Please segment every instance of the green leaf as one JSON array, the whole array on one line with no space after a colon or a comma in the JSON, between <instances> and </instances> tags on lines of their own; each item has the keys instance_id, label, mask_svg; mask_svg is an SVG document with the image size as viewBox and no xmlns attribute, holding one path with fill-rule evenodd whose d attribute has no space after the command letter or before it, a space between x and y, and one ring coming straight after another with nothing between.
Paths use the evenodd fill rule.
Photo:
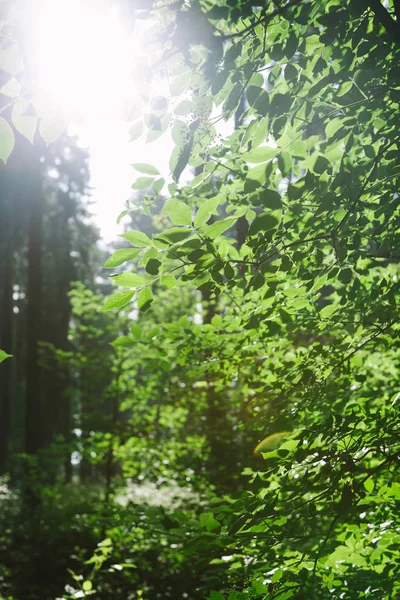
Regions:
<instances>
[{"instance_id":1,"label":"green leaf","mask_svg":"<svg viewBox=\"0 0 400 600\"><path fill-rule=\"evenodd\" d=\"M329 121L326 126L325 130L327 138L330 138L334 136L336 132L343 128L343 123L341 119L339 118L334 118Z\"/></svg>"},{"instance_id":2,"label":"green leaf","mask_svg":"<svg viewBox=\"0 0 400 600\"><path fill-rule=\"evenodd\" d=\"M225 596L219 592L217 591L211 591L210 593L209 600L225 600Z\"/></svg>"},{"instance_id":3,"label":"green leaf","mask_svg":"<svg viewBox=\"0 0 400 600\"><path fill-rule=\"evenodd\" d=\"M267 231L277 226L279 222L276 217L268 213L265 213L256 217L251 225L249 229L249 234L254 235L261 231Z\"/></svg>"},{"instance_id":4,"label":"green leaf","mask_svg":"<svg viewBox=\"0 0 400 600\"><path fill-rule=\"evenodd\" d=\"M220 528L220 524L214 517L213 513L211 512L205 512L207 513L202 513L200 516L200 523L201 527L205 527L209 532L213 531L216 529Z\"/></svg>"},{"instance_id":5,"label":"green leaf","mask_svg":"<svg viewBox=\"0 0 400 600\"><path fill-rule=\"evenodd\" d=\"M194 223L195 229L203 225L210 219L211 215L215 213L219 203L219 199L216 195L215 197L209 199L202 204L197 211L195 216Z\"/></svg>"},{"instance_id":6,"label":"green leaf","mask_svg":"<svg viewBox=\"0 0 400 600\"><path fill-rule=\"evenodd\" d=\"M348 82L344 82L341 86L338 93L337 92L337 97L341 97L343 96L350 91L353 86L353 82L351 81L346 81Z\"/></svg>"},{"instance_id":7,"label":"green leaf","mask_svg":"<svg viewBox=\"0 0 400 600\"><path fill-rule=\"evenodd\" d=\"M132 246L143 247L147 247L152 245L152 243L148 236L144 233L138 230L132 230L120 236L127 240Z\"/></svg>"},{"instance_id":8,"label":"green leaf","mask_svg":"<svg viewBox=\"0 0 400 600\"><path fill-rule=\"evenodd\" d=\"M135 273L128 272L115 275L110 277L117 285L125 287L138 287L144 285L144 279Z\"/></svg>"},{"instance_id":9,"label":"green leaf","mask_svg":"<svg viewBox=\"0 0 400 600\"><path fill-rule=\"evenodd\" d=\"M129 214L129 210L125 209L118 215L117 219L116 221L118 225L124 217Z\"/></svg>"},{"instance_id":10,"label":"green leaf","mask_svg":"<svg viewBox=\"0 0 400 600\"><path fill-rule=\"evenodd\" d=\"M138 324L134 323L131 328L131 334L137 339L141 339L142 335L142 331L139 325Z\"/></svg>"},{"instance_id":11,"label":"green leaf","mask_svg":"<svg viewBox=\"0 0 400 600\"><path fill-rule=\"evenodd\" d=\"M6 163L14 147L15 141L14 135L12 129L4 118L0 116L0 159L5 163Z\"/></svg>"},{"instance_id":12,"label":"green leaf","mask_svg":"<svg viewBox=\"0 0 400 600\"><path fill-rule=\"evenodd\" d=\"M20 69L21 63L21 55L18 44L14 44L9 46L5 49L0 52L0 69L12 75L16 75Z\"/></svg>"},{"instance_id":13,"label":"green leaf","mask_svg":"<svg viewBox=\"0 0 400 600\"><path fill-rule=\"evenodd\" d=\"M120 337L113 341L112 344L113 347L131 347L135 345L135 341L131 338L127 336L120 336Z\"/></svg>"},{"instance_id":14,"label":"green leaf","mask_svg":"<svg viewBox=\"0 0 400 600\"><path fill-rule=\"evenodd\" d=\"M194 108L196 107L195 103L189 100L185 100L181 102L180 102L176 108L175 107L174 113L177 115L184 116L189 114L193 112Z\"/></svg>"},{"instance_id":15,"label":"green leaf","mask_svg":"<svg viewBox=\"0 0 400 600\"><path fill-rule=\"evenodd\" d=\"M152 303L154 298L152 292L150 288L144 288L139 294L137 302L139 310L143 311L144 312L148 310Z\"/></svg>"},{"instance_id":16,"label":"green leaf","mask_svg":"<svg viewBox=\"0 0 400 600\"><path fill-rule=\"evenodd\" d=\"M66 122L63 116L59 114L55 114L42 117L39 123L39 132L41 136L45 142L47 146L56 140L62 135L66 128Z\"/></svg>"},{"instance_id":17,"label":"green leaf","mask_svg":"<svg viewBox=\"0 0 400 600\"><path fill-rule=\"evenodd\" d=\"M0 350L0 363L1 363L8 358L10 358L13 356L9 354L8 354L2 350Z\"/></svg>"},{"instance_id":18,"label":"green leaf","mask_svg":"<svg viewBox=\"0 0 400 600\"><path fill-rule=\"evenodd\" d=\"M286 176L290 174L292 170L292 161L291 156L288 151L283 151L277 156L279 170L281 171L282 175L286 177Z\"/></svg>"},{"instance_id":19,"label":"green leaf","mask_svg":"<svg viewBox=\"0 0 400 600\"><path fill-rule=\"evenodd\" d=\"M31 105L28 101L24 99L19 99L13 106L11 114L11 119L12 123L17 130L32 143L37 126L37 119L35 115L30 114L30 109Z\"/></svg>"},{"instance_id":20,"label":"green leaf","mask_svg":"<svg viewBox=\"0 0 400 600\"><path fill-rule=\"evenodd\" d=\"M114 268L128 261L132 260L140 253L140 249L136 249L124 248L125 249L120 249L114 252L112 256L108 259L104 265L104 268Z\"/></svg>"},{"instance_id":21,"label":"green leaf","mask_svg":"<svg viewBox=\"0 0 400 600\"><path fill-rule=\"evenodd\" d=\"M320 314L321 318L328 318L334 314L338 309L338 306L337 306L333 304L329 304L321 309Z\"/></svg>"},{"instance_id":22,"label":"green leaf","mask_svg":"<svg viewBox=\"0 0 400 600\"><path fill-rule=\"evenodd\" d=\"M371 493L375 487L374 482L371 478L369 478L365 481L364 482L364 487L368 493Z\"/></svg>"},{"instance_id":23,"label":"green leaf","mask_svg":"<svg viewBox=\"0 0 400 600\"><path fill-rule=\"evenodd\" d=\"M177 243L183 240L189 236L192 232L190 229L181 227L174 227L176 228L171 228L161 233L156 236L153 236L153 238L163 241L170 245Z\"/></svg>"},{"instance_id":24,"label":"green leaf","mask_svg":"<svg viewBox=\"0 0 400 600\"><path fill-rule=\"evenodd\" d=\"M139 121L132 125L129 130L130 140L133 141L139 138L141 135L144 129L144 125L142 121Z\"/></svg>"},{"instance_id":25,"label":"green leaf","mask_svg":"<svg viewBox=\"0 0 400 600\"><path fill-rule=\"evenodd\" d=\"M118 293L113 296L105 303L101 309L103 311L118 309L122 308L130 302L134 295L135 291L123 291L125 292Z\"/></svg>"},{"instance_id":26,"label":"green leaf","mask_svg":"<svg viewBox=\"0 0 400 600\"><path fill-rule=\"evenodd\" d=\"M157 259L153 258L151 258L147 263L145 268L148 273L152 275L158 275L159 271L160 268L162 263Z\"/></svg>"},{"instance_id":27,"label":"green leaf","mask_svg":"<svg viewBox=\"0 0 400 600\"><path fill-rule=\"evenodd\" d=\"M282 202L281 197L279 193L273 190L268 189L264 189L259 192L259 197L260 203L264 206L274 210L282 208Z\"/></svg>"},{"instance_id":28,"label":"green leaf","mask_svg":"<svg viewBox=\"0 0 400 600\"><path fill-rule=\"evenodd\" d=\"M283 570L281 569L277 569L272 576L271 581L273 583L277 582L278 581L282 578L283 574Z\"/></svg>"},{"instance_id":29,"label":"green leaf","mask_svg":"<svg viewBox=\"0 0 400 600\"><path fill-rule=\"evenodd\" d=\"M237 221L237 217L229 217L222 220L213 223L205 228L203 233L204 237L215 238L220 235L232 226Z\"/></svg>"},{"instance_id":30,"label":"green leaf","mask_svg":"<svg viewBox=\"0 0 400 600\"><path fill-rule=\"evenodd\" d=\"M159 175L159 171L153 166L149 164L141 163L135 163L131 165L134 169L142 173L150 175Z\"/></svg>"},{"instance_id":31,"label":"green leaf","mask_svg":"<svg viewBox=\"0 0 400 600\"><path fill-rule=\"evenodd\" d=\"M187 143L183 148L176 148L177 152L177 158L176 163L172 170L172 176L175 182L179 181L180 176L186 167L188 163L192 149L193 145L193 137L191 137Z\"/></svg>"},{"instance_id":32,"label":"green leaf","mask_svg":"<svg viewBox=\"0 0 400 600\"><path fill-rule=\"evenodd\" d=\"M158 195L161 191L165 184L165 180L164 178L160 178L160 179L155 180L152 186L152 188L155 194Z\"/></svg>"},{"instance_id":33,"label":"green leaf","mask_svg":"<svg viewBox=\"0 0 400 600\"><path fill-rule=\"evenodd\" d=\"M172 288L176 287L177 283L176 278L172 275L168 274L161 277L160 280L161 285L162 285L169 289Z\"/></svg>"},{"instance_id":34,"label":"green leaf","mask_svg":"<svg viewBox=\"0 0 400 600\"><path fill-rule=\"evenodd\" d=\"M172 222L177 225L183 225L190 226L192 222L192 209L181 201L175 198L169 198L166 202L164 206L163 212L168 215Z\"/></svg>"},{"instance_id":35,"label":"green leaf","mask_svg":"<svg viewBox=\"0 0 400 600\"><path fill-rule=\"evenodd\" d=\"M21 92L21 85L19 81L14 77L12 77L1 87L0 92L2 94L9 97L14 98L19 96Z\"/></svg>"},{"instance_id":36,"label":"green leaf","mask_svg":"<svg viewBox=\"0 0 400 600\"><path fill-rule=\"evenodd\" d=\"M89 580L85 580L82 585L82 588L85 592L88 591L92 590L92 582Z\"/></svg>"},{"instance_id":37,"label":"green leaf","mask_svg":"<svg viewBox=\"0 0 400 600\"><path fill-rule=\"evenodd\" d=\"M139 177L132 186L132 190L133 189L140 191L141 191L148 188L152 185L154 181L154 177Z\"/></svg>"},{"instance_id":38,"label":"green leaf","mask_svg":"<svg viewBox=\"0 0 400 600\"><path fill-rule=\"evenodd\" d=\"M219 329L223 326L222 325L223 321L221 316L219 315L214 315L211 320L211 324L212 324L214 328Z\"/></svg>"},{"instance_id":39,"label":"green leaf","mask_svg":"<svg viewBox=\"0 0 400 600\"><path fill-rule=\"evenodd\" d=\"M254 164L266 162L274 157L278 151L277 148L269 147L259 147L251 151L244 153L241 157L248 163L252 163Z\"/></svg>"},{"instance_id":40,"label":"green leaf","mask_svg":"<svg viewBox=\"0 0 400 600\"><path fill-rule=\"evenodd\" d=\"M252 142L252 146L253 150L259 146L262 143L266 141L269 131L270 126L269 121L267 117L263 117L259 122L255 133Z\"/></svg>"}]
</instances>

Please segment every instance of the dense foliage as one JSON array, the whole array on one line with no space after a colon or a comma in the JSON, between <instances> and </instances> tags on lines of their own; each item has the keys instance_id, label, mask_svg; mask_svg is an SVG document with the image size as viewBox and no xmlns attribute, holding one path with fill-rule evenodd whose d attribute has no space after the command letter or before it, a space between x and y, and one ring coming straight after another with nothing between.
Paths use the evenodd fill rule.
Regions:
<instances>
[{"instance_id":1,"label":"dense foliage","mask_svg":"<svg viewBox=\"0 0 400 600\"><path fill-rule=\"evenodd\" d=\"M6 560L3 595L19 600L45 598L64 593L64 598L185 598L219 600L329 598L397 598L400 593L398 576L399 548L399 311L400 11L399 2L321 0L254 3L243 0L125 3L126 11L150 29L152 49L137 67L138 97L130 115L132 140L145 133L149 143L170 132L175 145L170 160L171 182L162 179L157 165L135 164L137 193L120 218L134 221L122 237L126 243L109 257L103 268L118 287L105 299L80 282L69 293L72 310L68 348L55 344L54 359L69 373L64 393L73 407L69 435L47 446L42 458L37 448L26 448L29 461L52 461L57 474L51 482L42 482L33 505L31 485L20 483L33 473L17 474L3 502L11 526L0 539ZM57 547L55 577L46 590L26 589L18 576L28 564L34 582L36 565ZM63 471L56 451L66 445L75 465L75 479L61 482ZM10 145L1 147L3 160L12 152L14 134L9 123L0 121ZM64 592L67 565L71 576ZM20 131L12 114L10 124Z\"/></svg>"}]
</instances>

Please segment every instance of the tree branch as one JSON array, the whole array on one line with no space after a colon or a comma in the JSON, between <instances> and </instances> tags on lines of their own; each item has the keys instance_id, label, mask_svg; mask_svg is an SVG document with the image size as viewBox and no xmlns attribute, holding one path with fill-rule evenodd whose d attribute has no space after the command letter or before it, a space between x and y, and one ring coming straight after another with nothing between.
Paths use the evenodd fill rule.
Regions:
<instances>
[{"instance_id":1,"label":"tree branch","mask_svg":"<svg viewBox=\"0 0 400 600\"><path fill-rule=\"evenodd\" d=\"M303 2L303 0L290 0L281 7L277 7L274 11L261 17L251 24L240 31L225 35L222 33L220 37L225 40L232 39L243 35L254 29L257 25L261 24L266 25L274 18L279 15L284 14L286 10Z\"/></svg>"},{"instance_id":2,"label":"tree branch","mask_svg":"<svg viewBox=\"0 0 400 600\"><path fill-rule=\"evenodd\" d=\"M394 43L400 45L400 22L398 23L394 20L390 14L383 5L380 0L368 0L367 3L371 10L372 10L376 17L386 30L389 35ZM399 20L400 5L400 1L396 0L395 5L396 16Z\"/></svg>"}]
</instances>

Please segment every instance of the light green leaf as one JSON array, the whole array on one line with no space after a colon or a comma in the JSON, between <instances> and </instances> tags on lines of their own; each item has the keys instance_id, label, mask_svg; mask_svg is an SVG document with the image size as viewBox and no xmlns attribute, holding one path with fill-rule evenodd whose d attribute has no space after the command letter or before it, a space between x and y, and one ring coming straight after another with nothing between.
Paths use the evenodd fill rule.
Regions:
<instances>
[{"instance_id":1,"label":"light green leaf","mask_svg":"<svg viewBox=\"0 0 400 600\"><path fill-rule=\"evenodd\" d=\"M120 337L113 341L112 344L113 347L131 347L135 345L135 341L131 338L127 336L120 336Z\"/></svg>"},{"instance_id":2,"label":"light green leaf","mask_svg":"<svg viewBox=\"0 0 400 600\"><path fill-rule=\"evenodd\" d=\"M130 302L133 297L135 292L131 290L118 293L113 296L105 303L101 309L103 311L118 309L122 308Z\"/></svg>"},{"instance_id":3,"label":"light green leaf","mask_svg":"<svg viewBox=\"0 0 400 600\"><path fill-rule=\"evenodd\" d=\"M148 188L152 185L154 181L154 177L139 177L132 186L133 187L131 188L136 190L141 191Z\"/></svg>"},{"instance_id":4,"label":"light green leaf","mask_svg":"<svg viewBox=\"0 0 400 600\"><path fill-rule=\"evenodd\" d=\"M136 249L124 248L125 249L120 249L114 252L112 256L108 259L104 265L104 268L114 268L128 261L132 260L139 254L140 250Z\"/></svg>"},{"instance_id":5,"label":"light green leaf","mask_svg":"<svg viewBox=\"0 0 400 600\"><path fill-rule=\"evenodd\" d=\"M12 75L16 75L20 69L21 63L21 54L19 48L17 44L13 44L0 52L0 69Z\"/></svg>"},{"instance_id":6,"label":"light green leaf","mask_svg":"<svg viewBox=\"0 0 400 600\"><path fill-rule=\"evenodd\" d=\"M118 216L116 220L117 224L119 224L124 217L128 214L129 214L129 210L123 210Z\"/></svg>"},{"instance_id":7,"label":"light green leaf","mask_svg":"<svg viewBox=\"0 0 400 600\"><path fill-rule=\"evenodd\" d=\"M129 132L130 140L133 141L139 138L141 135L144 129L144 125L142 121L139 121L135 123L130 127Z\"/></svg>"},{"instance_id":8,"label":"light green leaf","mask_svg":"<svg viewBox=\"0 0 400 600\"><path fill-rule=\"evenodd\" d=\"M142 335L142 331L139 325L138 324L134 323L131 328L131 334L137 339L141 339Z\"/></svg>"},{"instance_id":9,"label":"light green leaf","mask_svg":"<svg viewBox=\"0 0 400 600\"><path fill-rule=\"evenodd\" d=\"M277 569L274 574L273 574L271 579L272 583L274 583L278 581L282 578L283 574L283 570L281 569Z\"/></svg>"},{"instance_id":10,"label":"light green leaf","mask_svg":"<svg viewBox=\"0 0 400 600\"><path fill-rule=\"evenodd\" d=\"M141 163L135 163L131 165L134 169L142 173L150 175L159 175L159 171L153 166L149 164Z\"/></svg>"},{"instance_id":11,"label":"light green leaf","mask_svg":"<svg viewBox=\"0 0 400 600\"><path fill-rule=\"evenodd\" d=\"M170 85L170 91L173 96L178 96L182 94L187 88L189 84L192 73L191 71L187 71L176 76L172 81Z\"/></svg>"},{"instance_id":12,"label":"light green leaf","mask_svg":"<svg viewBox=\"0 0 400 600\"><path fill-rule=\"evenodd\" d=\"M342 84L339 91L337 95L337 97L340 97L344 95L350 91L353 86L353 82L351 81L347 81Z\"/></svg>"},{"instance_id":13,"label":"light green leaf","mask_svg":"<svg viewBox=\"0 0 400 600\"><path fill-rule=\"evenodd\" d=\"M4 118L0 116L0 159L5 163L6 163L14 147L15 141L14 135L12 129Z\"/></svg>"},{"instance_id":14,"label":"light green leaf","mask_svg":"<svg viewBox=\"0 0 400 600\"><path fill-rule=\"evenodd\" d=\"M207 513L202 513L200 516L200 523L201 527L204 527L210 532L221 527L220 523L214 518L214 516L212 512L205 512Z\"/></svg>"},{"instance_id":15,"label":"light green leaf","mask_svg":"<svg viewBox=\"0 0 400 600\"><path fill-rule=\"evenodd\" d=\"M21 85L18 80L14 77L11 77L2 87L0 90L0 93L4 95L9 97L14 98L19 96L21 92Z\"/></svg>"},{"instance_id":16,"label":"light green leaf","mask_svg":"<svg viewBox=\"0 0 400 600\"><path fill-rule=\"evenodd\" d=\"M177 282L176 278L172 275L168 274L161 277L160 280L161 285L162 285L169 289L172 288L176 287L177 283Z\"/></svg>"},{"instance_id":17,"label":"light green leaf","mask_svg":"<svg viewBox=\"0 0 400 600\"><path fill-rule=\"evenodd\" d=\"M255 133L253 138L252 143L253 150L258 147L261 143L265 142L267 138L269 130L269 121L267 117L263 117L259 122Z\"/></svg>"},{"instance_id":18,"label":"light green leaf","mask_svg":"<svg viewBox=\"0 0 400 600\"><path fill-rule=\"evenodd\" d=\"M321 318L328 318L334 314L337 310L338 308L336 305L332 304L326 306L321 309L320 314Z\"/></svg>"},{"instance_id":19,"label":"light green leaf","mask_svg":"<svg viewBox=\"0 0 400 600\"><path fill-rule=\"evenodd\" d=\"M132 230L120 236L127 240L132 246L141 247L147 247L152 245L152 243L148 236L144 233L138 230Z\"/></svg>"},{"instance_id":20,"label":"light green leaf","mask_svg":"<svg viewBox=\"0 0 400 600\"><path fill-rule=\"evenodd\" d=\"M137 302L139 310L143 311L144 312L148 310L154 299L153 294L150 288L144 288L139 294Z\"/></svg>"},{"instance_id":21,"label":"light green leaf","mask_svg":"<svg viewBox=\"0 0 400 600\"><path fill-rule=\"evenodd\" d=\"M341 119L339 118L334 118L329 121L326 126L325 130L327 138L333 137L335 133L343 127L343 123Z\"/></svg>"},{"instance_id":22,"label":"light green leaf","mask_svg":"<svg viewBox=\"0 0 400 600\"><path fill-rule=\"evenodd\" d=\"M219 203L219 197L215 197L209 199L202 204L197 211L194 221L194 225L196 228L201 226L205 224L216 211L217 207Z\"/></svg>"},{"instance_id":23,"label":"light green leaf","mask_svg":"<svg viewBox=\"0 0 400 600\"><path fill-rule=\"evenodd\" d=\"M184 116L189 114L194 111L195 106L194 102L187 100L185 100L178 104L179 105L175 108L174 113L177 115Z\"/></svg>"},{"instance_id":24,"label":"light green leaf","mask_svg":"<svg viewBox=\"0 0 400 600\"><path fill-rule=\"evenodd\" d=\"M12 123L17 130L32 143L36 131L37 125L37 120L36 116L29 114L30 107L30 103L26 100L20 98L13 106L11 114L11 119Z\"/></svg>"},{"instance_id":25,"label":"light green leaf","mask_svg":"<svg viewBox=\"0 0 400 600\"><path fill-rule=\"evenodd\" d=\"M375 487L374 482L371 478L368 478L364 483L364 488L365 488L367 492L371 493Z\"/></svg>"},{"instance_id":26,"label":"light green leaf","mask_svg":"<svg viewBox=\"0 0 400 600\"><path fill-rule=\"evenodd\" d=\"M259 147L251 151L245 153L241 156L247 163L251 163L255 164L265 162L271 159L275 156L277 152L277 148L269 147Z\"/></svg>"},{"instance_id":27,"label":"light green leaf","mask_svg":"<svg viewBox=\"0 0 400 600\"><path fill-rule=\"evenodd\" d=\"M191 229L186 228L182 227L175 227L167 230L156 236L153 236L154 239L159 240L168 244L169 245L177 243L185 239L192 233Z\"/></svg>"},{"instance_id":28,"label":"light green leaf","mask_svg":"<svg viewBox=\"0 0 400 600\"><path fill-rule=\"evenodd\" d=\"M163 212L168 215L172 222L177 225L183 225L190 226L192 222L192 209L181 201L175 198L169 198L166 202L164 206Z\"/></svg>"},{"instance_id":29,"label":"light green leaf","mask_svg":"<svg viewBox=\"0 0 400 600\"><path fill-rule=\"evenodd\" d=\"M82 588L85 592L88 591L92 590L92 582L89 580L85 580L82 585Z\"/></svg>"},{"instance_id":30,"label":"light green leaf","mask_svg":"<svg viewBox=\"0 0 400 600\"><path fill-rule=\"evenodd\" d=\"M125 272L127 273L122 273L114 276L110 276L111 279L120 286L129 287L138 287L144 285L144 281L143 278L136 274L131 272Z\"/></svg>"},{"instance_id":31,"label":"light green leaf","mask_svg":"<svg viewBox=\"0 0 400 600\"><path fill-rule=\"evenodd\" d=\"M7 359L12 357L12 355L8 354L2 350L0 350L0 363Z\"/></svg>"},{"instance_id":32,"label":"light green leaf","mask_svg":"<svg viewBox=\"0 0 400 600\"><path fill-rule=\"evenodd\" d=\"M160 178L160 179L155 180L152 186L152 188L155 194L158 195L161 191L165 184L165 180L164 178Z\"/></svg>"},{"instance_id":33,"label":"light green leaf","mask_svg":"<svg viewBox=\"0 0 400 600\"><path fill-rule=\"evenodd\" d=\"M39 131L41 136L46 143L47 146L56 140L62 135L66 128L66 122L64 118L61 114L52 114L41 118L39 125Z\"/></svg>"},{"instance_id":34,"label":"light green leaf","mask_svg":"<svg viewBox=\"0 0 400 600\"><path fill-rule=\"evenodd\" d=\"M215 238L220 235L232 226L237 221L237 217L231 217L218 221L206 227L203 233L205 237Z\"/></svg>"}]
</instances>

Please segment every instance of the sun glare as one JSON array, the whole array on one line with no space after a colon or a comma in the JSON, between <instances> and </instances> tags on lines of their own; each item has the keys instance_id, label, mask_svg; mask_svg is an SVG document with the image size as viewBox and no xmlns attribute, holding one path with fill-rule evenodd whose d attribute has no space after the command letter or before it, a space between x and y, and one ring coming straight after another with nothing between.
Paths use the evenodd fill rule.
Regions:
<instances>
[{"instance_id":1,"label":"sun glare","mask_svg":"<svg viewBox=\"0 0 400 600\"><path fill-rule=\"evenodd\" d=\"M38 93L38 105L48 110L60 111L64 114L70 133L77 134L81 144L89 149L94 220L100 229L102 239L108 242L115 240L122 227L116 224L116 218L123 208L123 204L132 194L131 186L135 178L131 164L145 153L141 139L129 144L129 125L124 119L130 112L130 106L137 102L135 88L138 84L133 74L135 65L145 53L143 41L145 37L122 10L123 3L107 0L41 0L30 13L28 28L32 45L31 68L35 81L35 89Z\"/></svg>"},{"instance_id":2,"label":"sun glare","mask_svg":"<svg viewBox=\"0 0 400 600\"><path fill-rule=\"evenodd\" d=\"M94 118L107 118L120 112L122 103L132 92L132 82L130 76L131 63L138 45L137 40L122 17L118 3L87 0L41 0L39 10L35 11L35 21L31 26L34 47L32 60L36 81L36 85L46 102L56 109L64 111L68 119L82 121Z\"/></svg>"}]
</instances>

